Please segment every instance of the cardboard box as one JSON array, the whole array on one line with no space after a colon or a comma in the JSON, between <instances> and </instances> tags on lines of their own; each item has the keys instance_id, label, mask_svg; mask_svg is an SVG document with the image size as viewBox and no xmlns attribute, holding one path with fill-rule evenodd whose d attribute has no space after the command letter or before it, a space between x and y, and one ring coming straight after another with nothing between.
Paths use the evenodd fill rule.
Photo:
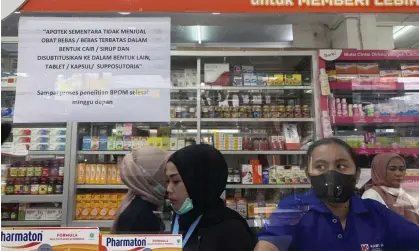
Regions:
<instances>
[{"instance_id":1,"label":"cardboard box","mask_svg":"<svg viewBox=\"0 0 419 251\"><path fill-rule=\"evenodd\" d=\"M122 151L124 148L124 143L123 136L117 136L115 139L115 150L118 151Z\"/></svg>"},{"instance_id":2,"label":"cardboard box","mask_svg":"<svg viewBox=\"0 0 419 251\"><path fill-rule=\"evenodd\" d=\"M358 74L357 64L353 63L336 63L335 66L336 73L337 75L342 74Z\"/></svg>"},{"instance_id":3,"label":"cardboard box","mask_svg":"<svg viewBox=\"0 0 419 251\"><path fill-rule=\"evenodd\" d=\"M123 150L126 151L131 151L132 149L132 137L130 136L124 136L123 141Z\"/></svg>"},{"instance_id":4,"label":"cardboard box","mask_svg":"<svg viewBox=\"0 0 419 251\"><path fill-rule=\"evenodd\" d=\"M75 216L75 220L82 220L81 214L83 209L83 195L79 194L77 194L76 197L76 207Z\"/></svg>"},{"instance_id":5,"label":"cardboard box","mask_svg":"<svg viewBox=\"0 0 419 251\"><path fill-rule=\"evenodd\" d=\"M401 77L402 75L402 71L398 70L381 70L379 75L381 76L379 77Z\"/></svg>"},{"instance_id":6,"label":"cardboard box","mask_svg":"<svg viewBox=\"0 0 419 251\"><path fill-rule=\"evenodd\" d=\"M99 150L104 151L106 151L108 148L108 137L106 136L99 136Z\"/></svg>"},{"instance_id":7,"label":"cardboard box","mask_svg":"<svg viewBox=\"0 0 419 251\"><path fill-rule=\"evenodd\" d=\"M229 72L229 64L204 64L204 82L207 83L214 83L223 73L228 72Z\"/></svg>"},{"instance_id":8,"label":"cardboard box","mask_svg":"<svg viewBox=\"0 0 419 251\"><path fill-rule=\"evenodd\" d=\"M91 139L91 150L95 151L99 150L99 137L97 136L92 136Z\"/></svg>"},{"instance_id":9,"label":"cardboard box","mask_svg":"<svg viewBox=\"0 0 419 251\"><path fill-rule=\"evenodd\" d=\"M267 86L273 86L284 85L285 82L284 78L284 74L280 73L276 73L278 74L267 74L266 76Z\"/></svg>"},{"instance_id":10,"label":"cardboard box","mask_svg":"<svg viewBox=\"0 0 419 251\"><path fill-rule=\"evenodd\" d=\"M177 138L171 137L170 140L170 150L178 150L178 143L177 145L178 141Z\"/></svg>"},{"instance_id":11,"label":"cardboard box","mask_svg":"<svg viewBox=\"0 0 419 251\"><path fill-rule=\"evenodd\" d=\"M82 204L81 207L81 212L80 219L83 220L90 220L91 202L91 194L82 194L81 197Z\"/></svg>"},{"instance_id":12,"label":"cardboard box","mask_svg":"<svg viewBox=\"0 0 419 251\"><path fill-rule=\"evenodd\" d=\"M419 77L419 70L403 70L402 73L402 77Z\"/></svg>"},{"instance_id":13,"label":"cardboard box","mask_svg":"<svg viewBox=\"0 0 419 251\"><path fill-rule=\"evenodd\" d=\"M358 63L357 66L357 73L361 75L364 74L368 74L366 75L373 74L379 74L380 70L379 69L379 64L377 63Z\"/></svg>"},{"instance_id":14,"label":"cardboard box","mask_svg":"<svg viewBox=\"0 0 419 251\"><path fill-rule=\"evenodd\" d=\"M145 251L147 250L176 251L182 251L182 235L171 235L167 234L163 235L109 235L105 234L101 236L101 251L116 251L135 250L140 249ZM133 246L132 244L136 244Z\"/></svg>"},{"instance_id":15,"label":"cardboard box","mask_svg":"<svg viewBox=\"0 0 419 251\"><path fill-rule=\"evenodd\" d=\"M47 208L46 211L46 221L60 221L62 217L62 209L60 208Z\"/></svg>"},{"instance_id":16,"label":"cardboard box","mask_svg":"<svg viewBox=\"0 0 419 251\"><path fill-rule=\"evenodd\" d=\"M419 64L401 64L401 70L417 71L419 71Z\"/></svg>"},{"instance_id":17,"label":"cardboard box","mask_svg":"<svg viewBox=\"0 0 419 251\"><path fill-rule=\"evenodd\" d=\"M110 209L109 206L109 198L110 200L109 194L100 194L99 209L100 209L99 213L98 220L107 220L108 218L108 214Z\"/></svg>"},{"instance_id":18,"label":"cardboard box","mask_svg":"<svg viewBox=\"0 0 419 251\"><path fill-rule=\"evenodd\" d=\"M46 219L46 209L42 208L27 208L25 211L25 220L28 221L45 221ZM2 242L3 244L3 241Z\"/></svg>"},{"instance_id":19,"label":"cardboard box","mask_svg":"<svg viewBox=\"0 0 419 251\"><path fill-rule=\"evenodd\" d=\"M48 147L48 150L51 151L65 151L66 145L66 143L50 143Z\"/></svg>"},{"instance_id":20,"label":"cardboard box","mask_svg":"<svg viewBox=\"0 0 419 251\"><path fill-rule=\"evenodd\" d=\"M252 165L246 164L245 164L241 165L242 176L241 174L242 185L243 184L253 184L253 170Z\"/></svg>"},{"instance_id":21,"label":"cardboard box","mask_svg":"<svg viewBox=\"0 0 419 251\"><path fill-rule=\"evenodd\" d=\"M284 74L284 84L287 85L302 85L302 75L300 74Z\"/></svg>"}]
</instances>

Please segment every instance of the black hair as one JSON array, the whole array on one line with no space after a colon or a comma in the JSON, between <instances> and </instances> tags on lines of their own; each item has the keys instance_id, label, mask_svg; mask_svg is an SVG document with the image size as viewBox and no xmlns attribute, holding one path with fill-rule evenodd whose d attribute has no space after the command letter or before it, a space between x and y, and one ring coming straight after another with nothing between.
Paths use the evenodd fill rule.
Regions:
<instances>
[{"instance_id":1,"label":"black hair","mask_svg":"<svg viewBox=\"0 0 419 251\"><path fill-rule=\"evenodd\" d=\"M308 168L309 161L315 148L322 145L328 145L334 143L344 148L344 149L351 157L355 164L357 163L357 156L351 147L344 141L340 139L336 138L324 138L314 142L313 144L308 147L307 153L304 159L304 163L303 163L305 168Z\"/></svg>"}]
</instances>

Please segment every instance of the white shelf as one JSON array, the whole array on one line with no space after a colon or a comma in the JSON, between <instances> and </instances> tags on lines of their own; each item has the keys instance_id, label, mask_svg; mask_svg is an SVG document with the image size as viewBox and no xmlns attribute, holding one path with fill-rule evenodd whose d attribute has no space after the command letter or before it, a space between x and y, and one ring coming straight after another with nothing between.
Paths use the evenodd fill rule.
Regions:
<instances>
[{"instance_id":1,"label":"white shelf","mask_svg":"<svg viewBox=\"0 0 419 251\"><path fill-rule=\"evenodd\" d=\"M299 188L311 188L311 184L273 184L275 185L265 184L260 185L252 184L227 184L226 189L276 189Z\"/></svg>"},{"instance_id":2,"label":"white shelf","mask_svg":"<svg viewBox=\"0 0 419 251\"><path fill-rule=\"evenodd\" d=\"M92 227L107 228L111 228L113 224L113 220L74 220L68 225L71 227ZM164 222L166 231L169 231L171 227L171 222L167 220L162 221Z\"/></svg>"},{"instance_id":3,"label":"white shelf","mask_svg":"<svg viewBox=\"0 0 419 251\"><path fill-rule=\"evenodd\" d=\"M4 203L37 203L56 202L62 202L65 195L61 194L57 194L55 195L2 195L1 198L1 202Z\"/></svg>"},{"instance_id":4,"label":"white shelf","mask_svg":"<svg viewBox=\"0 0 419 251\"><path fill-rule=\"evenodd\" d=\"M229 155L257 155L261 154L268 155L303 155L307 153L307 151L303 151L297 150L299 151L221 151L222 154Z\"/></svg>"},{"instance_id":5,"label":"white shelf","mask_svg":"<svg viewBox=\"0 0 419 251\"><path fill-rule=\"evenodd\" d=\"M1 121L3 123L12 123L13 122L13 118L8 117L4 118L2 116Z\"/></svg>"},{"instance_id":6,"label":"white shelf","mask_svg":"<svg viewBox=\"0 0 419 251\"><path fill-rule=\"evenodd\" d=\"M197 86L191 86L181 87L175 86L171 86L170 89L173 90L186 90L184 91L194 90L196 91L197 90Z\"/></svg>"},{"instance_id":7,"label":"white shelf","mask_svg":"<svg viewBox=\"0 0 419 251\"><path fill-rule=\"evenodd\" d=\"M65 151L34 151L32 150L27 154L32 155L65 155Z\"/></svg>"},{"instance_id":8,"label":"white shelf","mask_svg":"<svg viewBox=\"0 0 419 251\"><path fill-rule=\"evenodd\" d=\"M79 151L76 153L80 154L89 155L97 155L101 154L106 155L124 155L131 152L132 151Z\"/></svg>"},{"instance_id":9,"label":"white shelf","mask_svg":"<svg viewBox=\"0 0 419 251\"><path fill-rule=\"evenodd\" d=\"M287 86L281 85L283 86L207 86L201 87L201 90L311 90L313 86Z\"/></svg>"},{"instance_id":10,"label":"white shelf","mask_svg":"<svg viewBox=\"0 0 419 251\"><path fill-rule=\"evenodd\" d=\"M1 224L2 227L12 227L17 226L15 227L28 226L61 226L61 221L2 221Z\"/></svg>"},{"instance_id":11,"label":"white shelf","mask_svg":"<svg viewBox=\"0 0 419 251\"><path fill-rule=\"evenodd\" d=\"M196 122L198 121L197 118L170 118L170 122Z\"/></svg>"},{"instance_id":12,"label":"white shelf","mask_svg":"<svg viewBox=\"0 0 419 251\"><path fill-rule=\"evenodd\" d=\"M1 86L1 91L16 91L16 86Z\"/></svg>"},{"instance_id":13,"label":"white shelf","mask_svg":"<svg viewBox=\"0 0 419 251\"><path fill-rule=\"evenodd\" d=\"M315 118L201 118L202 123L203 122L227 122L231 123L238 122L251 122L255 123L262 122L313 122Z\"/></svg>"},{"instance_id":14,"label":"white shelf","mask_svg":"<svg viewBox=\"0 0 419 251\"><path fill-rule=\"evenodd\" d=\"M84 185L77 185L77 189L112 189L127 190L128 188L127 186L123 185L94 185L86 184Z\"/></svg>"}]
</instances>

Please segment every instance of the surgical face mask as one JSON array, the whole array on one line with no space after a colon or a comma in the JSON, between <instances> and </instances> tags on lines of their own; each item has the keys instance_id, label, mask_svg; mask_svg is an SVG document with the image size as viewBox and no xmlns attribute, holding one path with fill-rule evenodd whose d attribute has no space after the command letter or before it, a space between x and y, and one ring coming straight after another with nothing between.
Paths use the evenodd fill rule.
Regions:
<instances>
[{"instance_id":1,"label":"surgical face mask","mask_svg":"<svg viewBox=\"0 0 419 251\"><path fill-rule=\"evenodd\" d=\"M157 184L154 189L159 193L161 194L165 194L166 193L166 189L160 184Z\"/></svg>"},{"instance_id":2,"label":"surgical face mask","mask_svg":"<svg viewBox=\"0 0 419 251\"><path fill-rule=\"evenodd\" d=\"M193 204L191 199L189 198L187 198L183 203L180 209L176 210L175 210L172 205L172 207L176 213L176 214L181 215L182 215L192 210L193 208Z\"/></svg>"},{"instance_id":3,"label":"surgical face mask","mask_svg":"<svg viewBox=\"0 0 419 251\"><path fill-rule=\"evenodd\" d=\"M347 175L333 170L317 176L310 176L313 191L318 198L324 202L343 203L347 202L354 194L355 190L356 180L356 175Z\"/></svg>"}]
</instances>

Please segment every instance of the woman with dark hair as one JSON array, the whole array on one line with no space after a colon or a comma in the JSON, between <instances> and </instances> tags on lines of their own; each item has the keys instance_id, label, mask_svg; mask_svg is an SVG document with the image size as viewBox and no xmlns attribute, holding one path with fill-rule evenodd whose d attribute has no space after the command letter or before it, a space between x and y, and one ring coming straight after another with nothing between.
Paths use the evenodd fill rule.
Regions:
<instances>
[{"instance_id":1,"label":"woman with dark hair","mask_svg":"<svg viewBox=\"0 0 419 251\"><path fill-rule=\"evenodd\" d=\"M406 172L406 163L402 156L395 153L382 153L375 156L372 162L371 173L372 181L372 185L370 189L366 190L362 197L363 198L376 200L408 220L418 225L419 225L419 203L415 198L406 193L406 191L400 186L404 180Z\"/></svg>"},{"instance_id":2,"label":"woman with dark hair","mask_svg":"<svg viewBox=\"0 0 419 251\"><path fill-rule=\"evenodd\" d=\"M246 221L235 211L225 206L223 201L220 197L226 187L228 172L227 164L222 154L213 147L209 145L202 144L188 146L174 153L170 158L166 167L166 174L168 178L167 194L175 213L172 234L182 234L183 238L183 251L246 251L253 250L256 243L256 239L253 235Z\"/></svg>"},{"instance_id":3,"label":"woman with dark hair","mask_svg":"<svg viewBox=\"0 0 419 251\"><path fill-rule=\"evenodd\" d=\"M363 200L354 194L357 181L360 175L360 170L356 165L356 156L349 145L340 139L330 138L320 140L311 145L307 153L305 161L306 173L311 182L312 190L303 195L293 195L280 202L279 207L266 224L259 236L259 242L255 250L260 251L309 250L359 250L363 251L372 250L419 250L419 227L396 214L374 200Z\"/></svg>"}]
</instances>

